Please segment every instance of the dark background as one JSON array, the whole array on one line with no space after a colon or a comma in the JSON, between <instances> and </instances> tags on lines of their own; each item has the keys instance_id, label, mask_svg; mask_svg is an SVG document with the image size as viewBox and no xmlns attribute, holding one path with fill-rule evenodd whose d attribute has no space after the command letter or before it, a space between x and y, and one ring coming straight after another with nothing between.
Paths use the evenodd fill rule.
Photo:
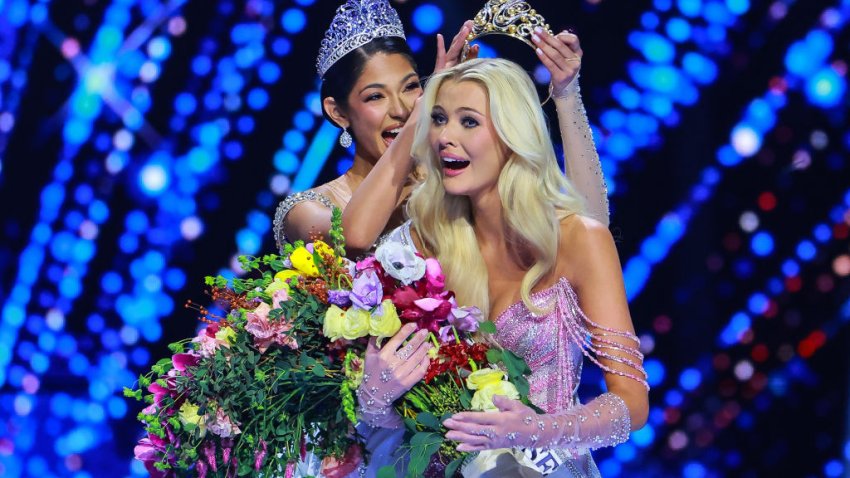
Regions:
<instances>
[{"instance_id":1,"label":"dark background","mask_svg":"<svg viewBox=\"0 0 850 478\"><path fill-rule=\"evenodd\" d=\"M0 476L141 476L144 470L132 461L132 449L142 430L134 418L140 407L120 393L166 351L166 344L194 333L198 322L181 304L201 297L203 275L229 271L235 255L274 249L269 220L278 201L288 192L332 179L350 164L350 153L335 145L337 131L326 126L316 108L315 55L337 3L325 0L274 1L0 0L0 323ZM537 1L533 3L555 29L574 28L583 43L582 91L611 192L611 227L618 241L635 326L642 339L652 386L650 423L626 444L594 453L604 476L850 476L848 397L850 172L846 82L850 1L638 1ZM432 72L436 31L449 38L481 5L471 1L411 0L396 4L424 76ZM497 39L484 43L533 70L532 51ZM597 393L601 375L590 364L585 368L583 396ZM312 168L319 171L316 180L298 175Z\"/></svg>"}]
</instances>

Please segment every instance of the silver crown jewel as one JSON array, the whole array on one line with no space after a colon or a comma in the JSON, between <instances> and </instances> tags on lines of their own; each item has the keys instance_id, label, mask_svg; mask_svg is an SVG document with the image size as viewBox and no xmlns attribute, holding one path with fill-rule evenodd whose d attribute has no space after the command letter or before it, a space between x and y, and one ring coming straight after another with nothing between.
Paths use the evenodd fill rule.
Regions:
<instances>
[{"instance_id":1,"label":"silver crown jewel","mask_svg":"<svg viewBox=\"0 0 850 478\"><path fill-rule=\"evenodd\" d=\"M406 39L401 21L395 9L391 7L387 0L349 0L338 8L334 18L322 41L317 61L317 71L322 78L329 68L348 53L377 38L384 37L397 37Z\"/></svg>"}]
</instances>

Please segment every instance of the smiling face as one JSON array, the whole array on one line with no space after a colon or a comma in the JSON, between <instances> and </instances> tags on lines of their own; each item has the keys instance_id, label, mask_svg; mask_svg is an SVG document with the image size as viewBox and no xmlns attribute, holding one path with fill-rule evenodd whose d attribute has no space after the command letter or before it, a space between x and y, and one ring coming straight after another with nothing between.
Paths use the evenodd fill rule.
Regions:
<instances>
[{"instance_id":1,"label":"smiling face","mask_svg":"<svg viewBox=\"0 0 850 478\"><path fill-rule=\"evenodd\" d=\"M337 105L336 113L340 116L334 120L343 126L347 126L356 142L357 154L373 163L381 157L408 119L417 99L423 91L418 76L410 62L404 55L377 53L368 59L360 76L349 93L346 106Z\"/></svg>"},{"instance_id":2,"label":"smiling face","mask_svg":"<svg viewBox=\"0 0 850 478\"><path fill-rule=\"evenodd\" d=\"M429 143L441 163L444 187L449 194L476 197L490 193L496 193L499 176L508 159L510 151L501 141L490 116L489 100L485 89L479 82L448 80L441 85L431 112L431 125L429 131Z\"/></svg>"}]
</instances>

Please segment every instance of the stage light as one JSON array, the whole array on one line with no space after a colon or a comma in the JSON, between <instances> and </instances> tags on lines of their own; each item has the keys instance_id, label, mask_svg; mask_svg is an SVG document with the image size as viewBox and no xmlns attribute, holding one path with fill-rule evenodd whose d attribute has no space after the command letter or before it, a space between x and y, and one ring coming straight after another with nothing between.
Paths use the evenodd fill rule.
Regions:
<instances>
[{"instance_id":1,"label":"stage light","mask_svg":"<svg viewBox=\"0 0 850 478\"><path fill-rule=\"evenodd\" d=\"M652 444L655 438L655 432L653 426L647 424L639 430L632 432L630 436L630 440L637 446L641 448L645 448Z\"/></svg>"},{"instance_id":2,"label":"stage light","mask_svg":"<svg viewBox=\"0 0 850 478\"><path fill-rule=\"evenodd\" d=\"M299 131L292 130L285 134L283 142L285 147L290 151L299 152L303 150L307 143L305 136Z\"/></svg>"},{"instance_id":3,"label":"stage light","mask_svg":"<svg viewBox=\"0 0 850 478\"><path fill-rule=\"evenodd\" d=\"M443 17L442 10L436 6L431 4L425 4L416 8L416 9L413 13L413 22L415 27L424 34L432 34L437 32L443 24Z\"/></svg>"},{"instance_id":4,"label":"stage light","mask_svg":"<svg viewBox=\"0 0 850 478\"><path fill-rule=\"evenodd\" d=\"M665 367L658 359L649 359L644 362L644 368L647 373L650 386L654 387L660 385L664 381L665 375Z\"/></svg>"},{"instance_id":5,"label":"stage light","mask_svg":"<svg viewBox=\"0 0 850 478\"><path fill-rule=\"evenodd\" d=\"M745 158L750 157L757 153L761 149L762 137L748 124L740 124L733 129L731 136L730 141L736 153Z\"/></svg>"},{"instance_id":6,"label":"stage light","mask_svg":"<svg viewBox=\"0 0 850 478\"><path fill-rule=\"evenodd\" d=\"M796 251L799 258L804 261L809 261L813 259L817 253L817 249L811 241L805 240L800 242L798 246Z\"/></svg>"},{"instance_id":7,"label":"stage light","mask_svg":"<svg viewBox=\"0 0 850 478\"><path fill-rule=\"evenodd\" d=\"M63 130L63 136L66 142L73 145L79 145L85 142L89 137L91 133L91 124L88 122L78 118L70 118L65 124Z\"/></svg>"},{"instance_id":8,"label":"stage light","mask_svg":"<svg viewBox=\"0 0 850 478\"><path fill-rule=\"evenodd\" d=\"M247 102L250 107L255 110L259 110L264 109L267 105L269 101L269 95L264 89L260 88L254 88L248 93Z\"/></svg>"},{"instance_id":9,"label":"stage light","mask_svg":"<svg viewBox=\"0 0 850 478\"><path fill-rule=\"evenodd\" d=\"M669 20L666 25L666 32L668 37L677 42L683 42L691 38L691 28L690 23L683 19L677 17Z\"/></svg>"},{"instance_id":10,"label":"stage light","mask_svg":"<svg viewBox=\"0 0 850 478\"><path fill-rule=\"evenodd\" d=\"M211 72L212 68L212 63L211 59L207 56L203 55L195 56L192 62L192 69L195 74L199 76L205 76Z\"/></svg>"},{"instance_id":11,"label":"stage light","mask_svg":"<svg viewBox=\"0 0 850 478\"><path fill-rule=\"evenodd\" d=\"M678 0L677 5L678 9L682 12L683 15L690 17L694 17L700 14L702 4L702 0Z\"/></svg>"},{"instance_id":12,"label":"stage light","mask_svg":"<svg viewBox=\"0 0 850 478\"><path fill-rule=\"evenodd\" d=\"M300 32L306 24L306 17L301 9L291 8L284 12L281 18L281 23L283 27L288 33L293 34Z\"/></svg>"},{"instance_id":13,"label":"stage light","mask_svg":"<svg viewBox=\"0 0 850 478\"><path fill-rule=\"evenodd\" d=\"M751 247L754 253L758 256L764 257L769 255L773 252L774 246L774 241L772 236L766 232L759 232L753 236L751 243Z\"/></svg>"},{"instance_id":14,"label":"stage light","mask_svg":"<svg viewBox=\"0 0 850 478\"><path fill-rule=\"evenodd\" d=\"M837 106L842 102L847 88L846 79L840 75L832 67L824 67L819 70L807 80L805 92L810 102L818 106L825 108L829 108Z\"/></svg>"},{"instance_id":15,"label":"stage light","mask_svg":"<svg viewBox=\"0 0 850 478\"><path fill-rule=\"evenodd\" d=\"M139 184L143 192L149 196L156 196L164 192L170 183L170 176L164 165L157 163L149 163L141 169L139 176Z\"/></svg>"}]
</instances>

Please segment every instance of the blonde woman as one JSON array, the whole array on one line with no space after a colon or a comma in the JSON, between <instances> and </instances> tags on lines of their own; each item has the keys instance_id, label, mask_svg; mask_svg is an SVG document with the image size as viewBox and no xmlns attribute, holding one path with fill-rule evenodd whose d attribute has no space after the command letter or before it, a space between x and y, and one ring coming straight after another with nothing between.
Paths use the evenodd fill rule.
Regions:
<instances>
[{"instance_id":1,"label":"blonde woman","mask_svg":"<svg viewBox=\"0 0 850 478\"><path fill-rule=\"evenodd\" d=\"M589 452L599 447L616 445L628 439L630 431L642 428L648 414L648 384L626 299L620 265L611 233L601 222L584 216L582 202L558 167L536 91L528 75L515 63L498 59L471 60L434 76L426 87L420 106L422 113L415 132L413 154L426 168L425 181L414 190L406 206L410 219L393 236L440 260L449 288L456 292L458 303L476 305L498 325L497 343L523 357L531 368L530 399L546 413L540 414L514 400L496 397L497 412L462 412L446 420L447 438L458 442L457 450L482 452L463 468L464 476L535 476L552 471L552 476L599 477L599 472ZM576 396L584 356L603 369L607 392L582 405Z\"/></svg>"}]
</instances>

